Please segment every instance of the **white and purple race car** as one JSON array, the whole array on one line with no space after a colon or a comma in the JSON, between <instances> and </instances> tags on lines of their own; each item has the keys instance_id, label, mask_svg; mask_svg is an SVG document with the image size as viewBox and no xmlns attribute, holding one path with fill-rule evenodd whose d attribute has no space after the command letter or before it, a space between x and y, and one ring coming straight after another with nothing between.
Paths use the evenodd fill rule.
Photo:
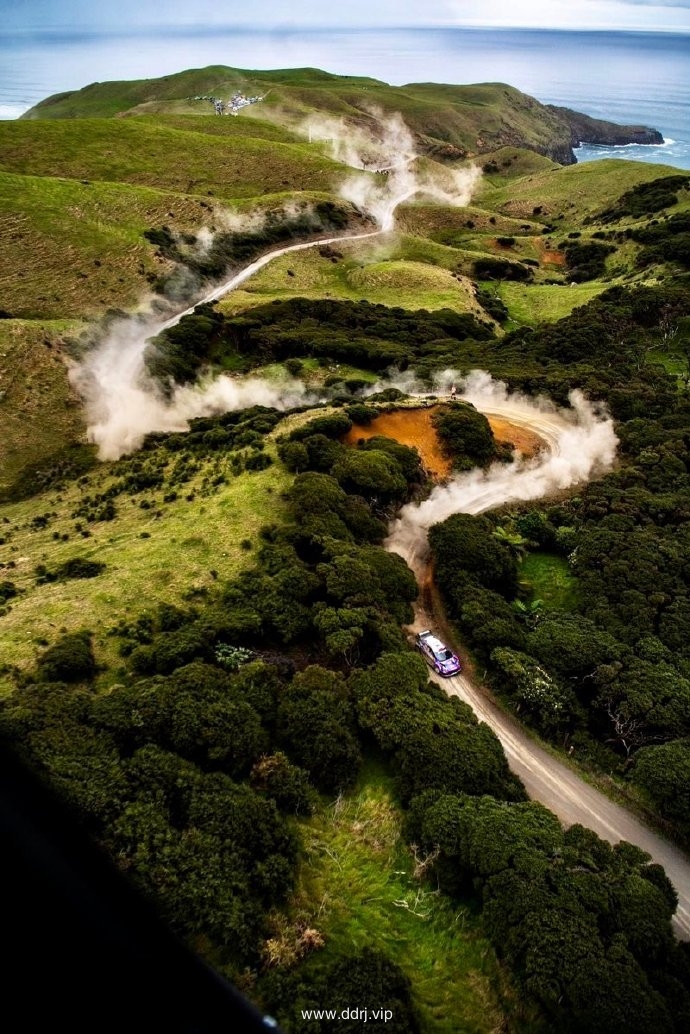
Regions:
<instances>
[{"instance_id":1,"label":"white and purple race car","mask_svg":"<svg viewBox=\"0 0 690 1034\"><path fill-rule=\"evenodd\" d=\"M429 665L440 675L448 677L455 675L463 669L458 657L441 641L429 630L425 630L418 633L415 638L415 644L422 654Z\"/></svg>"}]
</instances>

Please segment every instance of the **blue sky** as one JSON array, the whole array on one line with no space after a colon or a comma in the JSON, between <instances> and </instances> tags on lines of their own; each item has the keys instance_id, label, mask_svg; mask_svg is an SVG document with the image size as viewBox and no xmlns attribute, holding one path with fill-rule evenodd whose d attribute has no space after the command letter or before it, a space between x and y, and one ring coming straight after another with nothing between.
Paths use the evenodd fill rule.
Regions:
<instances>
[{"instance_id":1,"label":"blue sky","mask_svg":"<svg viewBox=\"0 0 690 1034\"><path fill-rule=\"evenodd\" d=\"M561 28L604 28L690 31L690 0L668 0L664 4L645 0L474 0L351 0L338 4L326 4L321 0L154 0L117 0L111 3L99 3L92 0L0 0L0 33L12 31L118 29L124 32L145 27L209 25L270 29L286 26L330 26L357 27L395 25L483 25Z\"/></svg>"}]
</instances>

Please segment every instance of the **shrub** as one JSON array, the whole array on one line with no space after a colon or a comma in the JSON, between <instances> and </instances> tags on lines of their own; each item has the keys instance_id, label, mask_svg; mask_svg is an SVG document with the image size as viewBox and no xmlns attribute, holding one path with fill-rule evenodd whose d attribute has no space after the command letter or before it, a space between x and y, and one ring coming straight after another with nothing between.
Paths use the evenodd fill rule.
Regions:
<instances>
[{"instance_id":1,"label":"shrub","mask_svg":"<svg viewBox=\"0 0 690 1034\"><path fill-rule=\"evenodd\" d=\"M595 279L603 275L605 271L605 262L607 255L615 250L613 246L594 241L582 242L567 242L563 248L571 278L577 282Z\"/></svg>"},{"instance_id":2,"label":"shrub","mask_svg":"<svg viewBox=\"0 0 690 1034\"><path fill-rule=\"evenodd\" d=\"M104 563L80 557L74 557L50 571L44 564L36 566L37 584L74 579L91 578L96 577L102 573L106 567Z\"/></svg>"},{"instance_id":3,"label":"shrub","mask_svg":"<svg viewBox=\"0 0 690 1034\"><path fill-rule=\"evenodd\" d=\"M478 288L476 291L476 300L489 315L499 323L503 323L508 318L508 310L502 299L489 290Z\"/></svg>"},{"instance_id":4,"label":"shrub","mask_svg":"<svg viewBox=\"0 0 690 1034\"><path fill-rule=\"evenodd\" d=\"M18 591L14 582L7 580L2 580L0 583L0 604L7 602L8 600L17 596Z\"/></svg>"},{"instance_id":5,"label":"shrub","mask_svg":"<svg viewBox=\"0 0 690 1034\"><path fill-rule=\"evenodd\" d=\"M455 468L461 470L467 470L477 466L484 466L500 456L487 418L468 403L454 403L439 410L433 416L432 420L444 452L452 461Z\"/></svg>"},{"instance_id":6,"label":"shrub","mask_svg":"<svg viewBox=\"0 0 690 1034\"><path fill-rule=\"evenodd\" d=\"M98 576L104 571L106 567L105 563L100 562L78 557L75 557L65 562L56 569L58 580L65 579L71 579L92 578Z\"/></svg>"},{"instance_id":7,"label":"shrub","mask_svg":"<svg viewBox=\"0 0 690 1034\"><path fill-rule=\"evenodd\" d=\"M79 632L65 635L43 653L38 660L38 673L40 681L49 682L73 682L92 678L96 671L96 664L92 646L91 636L90 632Z\"/></svg>"},{"instance_id":8,"label":"shrub","mask_svg":"<svg viewBox=\"0 0 690 1034\"><path fill-rule=\"evenodd\" d=\"M352 425L352 420L344 414L339 413L325 416L317 417L292 432L289 437L290 441L303 441L307 438L316 435L321 435L333 439L338 439L347 433Z\"/></svg>"},{"instance_id":9,"label":"shrub","mask_svg":"<svg viewBox=\"0 0 690 1034\"><path fill-rule=\"evenodd\" d=\"M368 426L379 414L379 409L360 403L347 406L346 411L347 417L354 423L363 426Z\"/></svg>"},{"instance_id":10,"label":"shrub","mask_svg":"<svg viewBox=\"0 0 690 1034\"><path fill-rule=\"evenodd\" d=\"M259 471L267 468L273 463L271 456L264 452L258 451L249 455L245 460L244 466L246 471Z\"/></svg>"},{"instance_id":11,"label":"shrub","mask_svg":"<svg viewBox=\"0 0 690 1034\"><path fill-rule=\"evenodd\" d=\"M251 784L254 789L264 792L273 799L281 810L295 815L310 815L314 808L317 797L304 770L291 763L284 753L278 751L273 754L260 758L253 767L250 776Z\"/></svg>"},{"instance_id":12,"label":"shrub","mask_svg":"<svg viewBox=\"0 0 690 1034\"><path fill-rule=\"evenodd\" d=\"M496 259L487 257L475 260L473 268L475 276L480 279L495 280L529 281L532 277L532 271L520 263L502 259Z\"/></svg>"}]
</instances>

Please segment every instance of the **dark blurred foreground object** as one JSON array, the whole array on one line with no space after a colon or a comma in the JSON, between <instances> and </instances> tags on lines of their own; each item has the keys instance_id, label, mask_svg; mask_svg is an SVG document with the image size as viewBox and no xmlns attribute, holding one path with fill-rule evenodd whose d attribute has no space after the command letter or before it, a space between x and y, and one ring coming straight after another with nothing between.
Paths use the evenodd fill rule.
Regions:
<instances>
[{"instance_id":1,"label":"dark blurred foreground object","mask_svg":"<svg viewBox=\"0 0 690 1034\"><path fill-rule=\"evenodd\" d=\"M177 941L151 909L82 832L64 805L2 745L0 759L0 886L3 934L2 1007L8 1030L37 1031L54 1029L93 1034L113 1030L132 1032L144 1029L169 1034L246 1031L261 1034L277 1029L273 1021L262 1017L238 992Z\"/></svg>"}]
</instances>

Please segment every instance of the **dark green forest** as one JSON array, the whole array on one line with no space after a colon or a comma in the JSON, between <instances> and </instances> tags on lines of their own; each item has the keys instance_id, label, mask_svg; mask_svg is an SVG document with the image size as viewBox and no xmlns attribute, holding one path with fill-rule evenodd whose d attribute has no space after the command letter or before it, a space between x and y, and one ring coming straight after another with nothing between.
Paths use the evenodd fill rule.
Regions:
<instances>
[{"instance_id":1,"label":"dark green forest","mask_svg":"<svg viewBox=\"0 0 690 1034\"><path fill-rule=\"evenodd\" d=\"M229 456L229 469L207 478L199 491L210 494L229 478L279 465L293 476L281 499L283 516L241 544L248 562L232 580L211 570L212 585L190 591L181 605L153 604L109 629L119 658L104 692L95 690L101 671L88 627L45 641L32 672L15 670L16 691L0 702L0 731L64 798L82 826L146 895L177 934L276 1014L286 1031L329 1032L328 1021L301 1022L300 1010L328 1001L392 1007L398 1031L419 1031L410 982L389 957L364 946L318 965L318 940L292 968L269 966L262 952L274 916L288 906L301 856L300 820L355 785L367 761L376 761L394 781L408 845L423 856L426 883L453 903L472 902L497 955L546 1029L574 1034L682 1034L690 1028L690 950L671 934L676 894L661 868L629 843L613 847L579 825L564 832L554 815L528 799L493 732L464 704L428 680L428 670L403 633L419 589L404 560L382 548L389 522L404 503L423 499L431 487L416 451L380 436L347 448L342 436L401 398L396 388L362 400L363 377L332 375L328 408L296 419L281 433L283 414L264 406L191 421L189 433L151 434L137 454L113 464L108 488L85 492L70 519L85 542L127 504L149 509L195 492L188 485L209 455ZM558 322L504 332L490 322L446 309L410 311L362 302L291 299L228 317L206 304L148 344L147 367L163 389L195 380L204 367L241 373L277 361L296 376L306 358L375 372L412 369L430 389L434 372L482 367L529 395L546 394L563 405L575 387L613 414L621 447L615 469L571 495L479 516L456 514L429 532L436 581L461 641L500 698L540 735L593 771L613 774L678 842L690 844L690 293L687 216L656 217L688 182L677 176L630 190L599 219L608 226L624 216L648 216L645 226L599 231L597 242L568 238L561 246L574 281L600 275L613 241L634 240L640 269L663 258L674 262L674 274L654 284L614 286ZM454 404L435 417L436 431L457 470L507 459L476 409ZM331 205L316 224L281 225L223 239L195 275L209 277L280 239L344 225L345 214ZM526 557L555 556L567 571L570 594L546 608L522 577ZM31 473L14 497L81 477L95 461L87 446ZM37 585L100 577L105 564L88 556L35 567ZM486 279L531 280L530 266L486 257L474 272ZM181 261L184 243L163 228L148 238L166 255ZM10 608L18 592L9 563L0 582L0 606ZM507 327L507 308L484 287L476 296ZM53 519L48 511L33 518L42 529Z\"/></svg>"},{"instance_id":2,"label":"dark green forest","mask_svg":"<svg viewBox=\"0 0 690 1034\"><path fill-rule=\"evenodd\" d=\"M591 397L605 400L617 421L621 460L613 472L585 487L578 495L554 504L476 518L456 515L430 532L438 579L450 611L482 661L490 666L496 688L512 700L522 716L556 743L571 742L594 763L607 770L614 767L641 788L682 839L690 834L683 765L660 768L670 749L681 759L690 735L690 605L687 588L690 575L690 405L686 375L671 375L647 357L656 349L673 350L686 364L690 347L687 330L690 289L686 278L662 288L613 289L553 326L506 336L500 346L505 371L513 371L519 361L524 371L512 381L532 391L542 387L557 397L568 386L581 385ZM527 550L545 551L566 557L579 590L576 609L530 614L520 605L519 574L521 553ZM526 690L540 671L541 692ZM538 377L524 372L532 364L542 369ZM498 527L513 533L500 538Z\"/></svg>"},{"instance_id":3,"label":"dark green forest","mask_svg":"<svg viewBox=\"0 0 690 1034\"><path fill-rule=\"evenodd\" d=\"M446 895L475 898L494 946L555 1030L683 1032L690 1020L690 958L670 933L675 895L663 872L635 847L612 848L579 826L565 833L545 808L527 802L495 736L465 705L428 681L426 666L400 632L418 588L403 560L381 548L387 518L425 484L416 452L384 438L350 450L338 442L352 422L346 408L301 426L280 441L279 456L297 474L287 496L288 520L264 529L253 567L188 609L169 607L114 628L127 674L107 696L90 689L95 663L88 633L66 636L44 651L33 674L1 708L1 728L62 793L85 827L154 901L172 928L237 980L248 967L260 973L255 991L290 1030L300 1029L297 1007L317 1003L327 985L330 998L346 1001L356 975L358 1001L396 1001L402 1030L418 1030L406 979L386 957L360 954L325 971L307 961L288 971L262 971L260 948L269 913L284 904L292 888L300 844L294 816L309 814L320 794L333 795L354 785L364 756L377 756L396 774L398 797L408 813L407 838L433 856L431 870ZM494 660L497 672L533 656L554 681L589 676L592 664L614 674L622 694L635 683L635 665L651 665L680 682L679 660L658 632L645 635L646 653L616 626L606 627L597 613L556 616L527 630L511 604L518 587L515 550L495 534L495 517L456 517L434 529L431 542L438 557L452 552L454 576L471 608L458 608L443 578L449 607L478 651L506 654ZM585 578L595 537L586 513L611 487L607 480L558 509L516 517L558 541L582 543L577 576ZM275 424L271 414L258 413L197 423L185 443L190 450L217 448L215 436ZM565 709L586 723L588 713L575 685ZM149 441L149 453L179 449L181 435ZM625 537L632 527L596 521L596 533ZM667 526L641 522L641 534L664 536ZM485 646L474 630L484 627Z\"/></svg>"}]
</instances>

